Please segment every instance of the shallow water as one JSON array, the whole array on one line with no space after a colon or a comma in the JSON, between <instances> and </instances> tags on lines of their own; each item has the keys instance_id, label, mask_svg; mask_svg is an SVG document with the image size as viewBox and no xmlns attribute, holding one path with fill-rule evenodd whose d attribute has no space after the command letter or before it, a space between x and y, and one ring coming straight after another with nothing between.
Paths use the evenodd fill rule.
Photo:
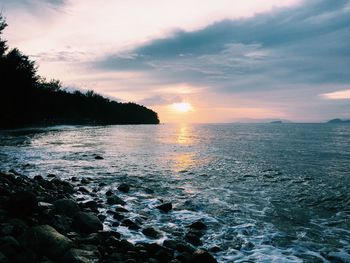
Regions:
<instances>
[{"instance_id":1,"label":"shallow water","mask_svg":"<svg viewBox=\"0 0 350 263\"><path fill-rule=\"evenodd\" d=\"M138 213L129 215L143 221L143 225L152 225L160 229L163 235L159 242L166 238L182 238L187 224L199 219L204 220L209 227L203 239L205 249L218 245L223 251L214 254L220 262L350 262L350 125L332 124L233 124L229 125L184 125L77 127L73 126L58 126L47 128L23 129L0 132L0 170L12 170L33 176L53 173L63 178L74 176L95 178L97 182L107 182L107 186L97 193L102 196L109 188L115 188L122 182L132 184L132 192L120 195L128 201L126 208ZM153 208L160 203L160 199L172 201L175 209L169 214L163 214ZM142 234L118 226L117 230L132 241L147 240ZM104 160L94 160L95 155L102 155ZM108 217L106 227L113 221Z\"/></svg>"}]
</instances>

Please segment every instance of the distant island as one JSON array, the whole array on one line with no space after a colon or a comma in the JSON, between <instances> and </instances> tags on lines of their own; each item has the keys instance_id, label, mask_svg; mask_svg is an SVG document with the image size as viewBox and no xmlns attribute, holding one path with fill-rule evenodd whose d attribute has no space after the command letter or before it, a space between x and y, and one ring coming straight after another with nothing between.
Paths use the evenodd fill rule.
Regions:
<instances>
[{"instance_id":1,"label":"distant island","mask_svg":"<svg viewBox=\"0 0 350 263\"><path fill-rule=\"evenodd\" d=\"M272 121L269 123L274 124L280 124L284 123L280 120L276 120L278 121Z\"/></svg>"},{"instance_id":2,"label":"distant island","mask_svg":"<svg viewBox=\"0 0 350 263\"><path fill-rule=\"evenodd\" d=\"M100 95L92 91L83 92L79 91L70 92L63 89L60 81L56 80L52 80L48 81L37 74L37 68L36 64L16 48L10 49L1 37L2 32L7 25L0 13L0 85L1 89L0 106L0 128L8 128L35 125L76 124L159 124L159 119L157 113L152 110L140 105L133 103L122 103L111 100Z\"/></svg>"},{"instance_id":3,"label":"distant island","mask_svg":"<svg viewBox=\"0 0 350 263\"><path fill-rule=\"evenodd\" d=\"M350 120L344 120L337 118L335 119L330 120L326 123L350 123Z\"/></svg>"}]
</instances>

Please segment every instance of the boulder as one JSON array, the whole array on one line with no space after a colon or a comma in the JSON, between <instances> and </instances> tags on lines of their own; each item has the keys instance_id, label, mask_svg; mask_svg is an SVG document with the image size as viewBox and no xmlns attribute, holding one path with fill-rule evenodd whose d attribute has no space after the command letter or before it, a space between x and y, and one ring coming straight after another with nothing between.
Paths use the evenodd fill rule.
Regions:
<instances>
[{"instance_id":1,"label":"boulder","mask_svg":"<svg viewBox=\"0 0 350 263\"><path fill-rule=\"evenodd\" d=\"M188 226L190 228L198 230L204 230L208 227L201 221L197 221Z\"/></svg>"},{"instance_id":2,"label":"boulder","mask_svg":"<svg viewBox=\"0 0 350 263\"><path fill-rule=\"evenodd\" d=\"M158 238L160 237L160 233L158 231L151 227L146 227L148 228L144 228L142 231L143 234L149 237L154 238Z\"/></svg>"},{"instance_id":3,"label":"boulder","mask_svg":"<svg viewBox=\"0 0 350 263\"><path fill-rule=\"evenodd\" d=\"M58 214L67 216L72 217L80 211L78 204L73 200L71 199L59 199L53 203L54 207L54 212Z\"/></svg>"},{"instance_id":4,"label":"boulder","mask_svg":"<svg viewBox=\"0 0 350 263\"><path fill-rule=\"evenodd\" d=\"M119 185L118 190L125 193L129 192L130 188L131 187L127 184L123 183L124 184Z\"/></svg>"},{"instance_id":5,"label":"boulder","mask_svg":"<svg viewBox=\"0 0 350 263\"><path fill-rule=\"evenodd\" d=\"M172 209L172 203L168 202L170 203L165 203L158 206L156 208L162 211L167 213L168 212Z\"/></svg>"},{"instance_id":6,"label":"boulder","mask_svg":"<svg viewBox=\"0 0 350 263\"><path fill-rule=\"evenodd\" d=\"M9 200L8 203L8 209L13 213L17 215L28 215L32 214L37 211L38 207L38 202L37 198L34 194L34 193L27 191L20 191L16 193L11 195Z\"/></svg>"},{"instance_id":7,"label":"boulder","mask_svg":"<svg viewBox=\"0 0 350 263\"><path fill-rule=\"evenodd\" d=\"M46 256L54 260L60 259L73 244L71 240L59 233L52 227L48 225L39 225L41 226L36 226L29 229L25 234L23 239L23 243L25 246L30 248L38 254Z\"/></svg>"},{"instance_id":8,"label":"boulder","mask_svg":"<svg viewBox=\"0 0 350 263\"><path fill-rule=\"evenodd\" d=\"M122 199L115 195L112 195L107 198L107 203L110 205L116 205L116 204L120 205L124 205L126 204Z\"/></svg>"},{"instance_id":9,"label":"boulder","mask_svg":"<svg viewBox=\"0 0 350 263\"><path fill-rule=\"evenodd\" d=\"M192 263L217 263L217 261L211 254L206 251L202 250L199 250L195 251L193 259L189 262Z\"/></svg>"},{"instance_id":10,"label":"boulder","mask_svg":"<svg viewBox=\"0 0 350 263\"><path fill-rule=\"evenodd\" d=\"M131 220L130 219L126 219L122 221L122 225L126 226L130 229L134 230L138 230L140 227L140 226Z\"/></svg>"},{"instance_id":11,"label":"boulder","mask_svg":"<svg viewBox=\"0 0 350 263\"><path fill-rule=\"evenodd\" d=\"M99 262L99 258L100 256L97 250L87 250L83 249L71 248L64 256L62 262L69 263L95 263Z\"/></svg>"},{"instance_id":12,"label":"boulder","mask_svg":"<svg viewBox=\"0 0 350 263\"><path fill-rule=\"evenodd\" d=\"M203 244L202 243L200 239L197 235L192 232L188 232L185 237L186 241L187 241L191 244L195 246L199 246Z\"/></svg>"},{"instance_id":13,"label":"boulder","mask_svg":"<svg viewBox=\"0 0 350 263\"><path fill-rule=\"evenodd\" d=\"M103 229L103 225L97 216L91 213L82 212L78 212L74 218L73 224L76 229L81 232L86 233L93 233Z\"/></svg>"}]
</instances>

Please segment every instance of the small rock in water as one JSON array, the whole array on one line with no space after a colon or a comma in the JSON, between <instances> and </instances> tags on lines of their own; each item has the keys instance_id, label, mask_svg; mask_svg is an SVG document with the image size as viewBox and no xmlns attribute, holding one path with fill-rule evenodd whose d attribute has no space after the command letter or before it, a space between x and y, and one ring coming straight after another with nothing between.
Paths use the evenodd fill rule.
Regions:
<instances>
[{"instance_id":1,"label":"small rock in water","mask_svg":"<svg viewBox=\"0 0 350 263\"><path fill-rule=\"evenodd\" d=\"M80 182L83 184L85 184L85 185L90 183L90 180L86 178L82 178Z\"/></svg>"},{"instance_id":2,"label":"small rock in water","mask_svg":"<svg viewBox=\"0 0 350 263\"><path fill-rule=\"evenodd\" d=\"M164 212L169 212L172 208L172 203L166 203L162 204L156 207L158 209Z\"/></svg>"},{"instance_id":3,"label":"small rock in water","mask_svg":"<svg viewBox=\"0 0 350 263\"><path fill-rule=\"evenodd\" d=\"M101 156L97 155L96 157L95 155L95 160L101 160L105 159Z\"/></svg>"},{"instance_id":4,"label":"small rock in water","mask_svg":"<svg viewBox=\"0 0 350 263\"><path fill-rule=\"evenodd\" d=\"M191 232L188 232L185 237L186 241L187 241L191 244L195 246L199 246L203 244L202 243L199 237L195 234Z\"/></svg>"},{"instance_id":5,"label":"small rock in water","mask_svg":"<svg viewBox=\"0 0 350 263\"><path fill-rule=\"evenodd\" d=\"M142 231L143 234L149 237L154 238L158 238L160 237L160 233L158 231L151 227L146 227L148 228L144 228Z\"/></svg>"},{"instance_id":6,"label":"small rock in water","mask_svg":"<svg viewBox=\"0 0 350 263\"><path fill-rule=\"evenodd\" d=\"M75 217L73 223L73 224L75 227L75 228L84 233L93 233L103 229L103 225L101 222L98 217L93 214L84 212L79 212Z\"/></svg>"},{"instance_id":7,"label":"small rock in water","mask_svg":"<svg viewBox=\"0 0 350 263\"><path fill-rule=\"evenodd\" d=\"M50 178L56 178L56 175L54 174L48 174L47 177Z\"/></svg>"},{"instance_id":8,"label":"small rock in water","mask_svg":"<svg viewBox=\"0 0 350 263\"><path fill-rule=\"evenodd\" d=\"M122 207L119 206L115 208L115 211L118 212L125 213L130 212L128 210Z\"/></svg>"},{"instance_id":9,"label":"small rock in water","mask_svg":"<svg viewBox=\"0 0 350 263\"><path fill-rule=\"evenodd\" d=\"M125 193L129 192L130 188L131 187L127 184L124 183L122 184L118 187L118 190Z\"/></svg>"},{"instance_id":10,"label":"small rock in water","mask_svg":"<svg viewBox=\"0 0 350 263\"><path fill-rule=\"evenodd\" d=\"M114 205L116 204L120 205L124 205L126 204L122 199L115 195L111 195L113 196L109 196L107 199L107 203L110 205Z\"/></svg>"},{"instance_id":11,"label":"small rock in water","mask_svg":"<svg viewBox=\"0 0 350 263\"><path fill-rule=\"evenodd\" d=\"M197 221L188 226L190 228L198 230L203 230L207 228L207 227L204 223L200 221Z\"/></svg>"},{"instance_id":12,"label":"small rock in water","mask_svg":"<svg viewBox=\"0 0 350 263\"><path fill-rule=\"evenodd\" d=\"M122 225L126 226L130 229L134 230L138 230L140 227L140 226L136 224L136 223L129 219L126 219L122 221Z\"/></svg>"},{"instance_id":13,"label":"small rock in water","mask_svg":"<svg viewBox=\"0 0 350 263\"><path fill-rule=\"evenodd\" d=\"M109 190L106 192L106 196L112 196L113 195L113 191Z\"/></svg>"}]
</instances>

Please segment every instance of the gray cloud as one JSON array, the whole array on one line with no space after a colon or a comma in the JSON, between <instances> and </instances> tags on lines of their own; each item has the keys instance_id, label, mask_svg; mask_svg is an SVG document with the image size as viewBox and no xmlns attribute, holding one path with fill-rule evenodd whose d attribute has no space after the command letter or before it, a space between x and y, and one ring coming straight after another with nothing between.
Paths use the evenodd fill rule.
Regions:
<instances>
[{"instance_id":1,"label":"gray cloud","mask_svg":"<svg viewBox=\"0 0 350 263\"><path fill-rule=\"evenodd\" d=\"M310 0L304 1L302 5L292 8L275 10L271 13L258 15L249 19L220 21L200 30L191 32L177 31L170 37L154 40L143 46L138 47L128 52L132 57L124 57L120 54L109 56L95 64L96 68L116 70L138 70L149 71L160 81L171 83L186 82L198 85L210 85L224 92L235 92L276 89L287 85L295 84L295 88L305 83L316 85L322 83L342 84L350 82L350 75L347 71L350 67L350 15L350 2L345 0Z\"/></svg>"}]
</instances>

